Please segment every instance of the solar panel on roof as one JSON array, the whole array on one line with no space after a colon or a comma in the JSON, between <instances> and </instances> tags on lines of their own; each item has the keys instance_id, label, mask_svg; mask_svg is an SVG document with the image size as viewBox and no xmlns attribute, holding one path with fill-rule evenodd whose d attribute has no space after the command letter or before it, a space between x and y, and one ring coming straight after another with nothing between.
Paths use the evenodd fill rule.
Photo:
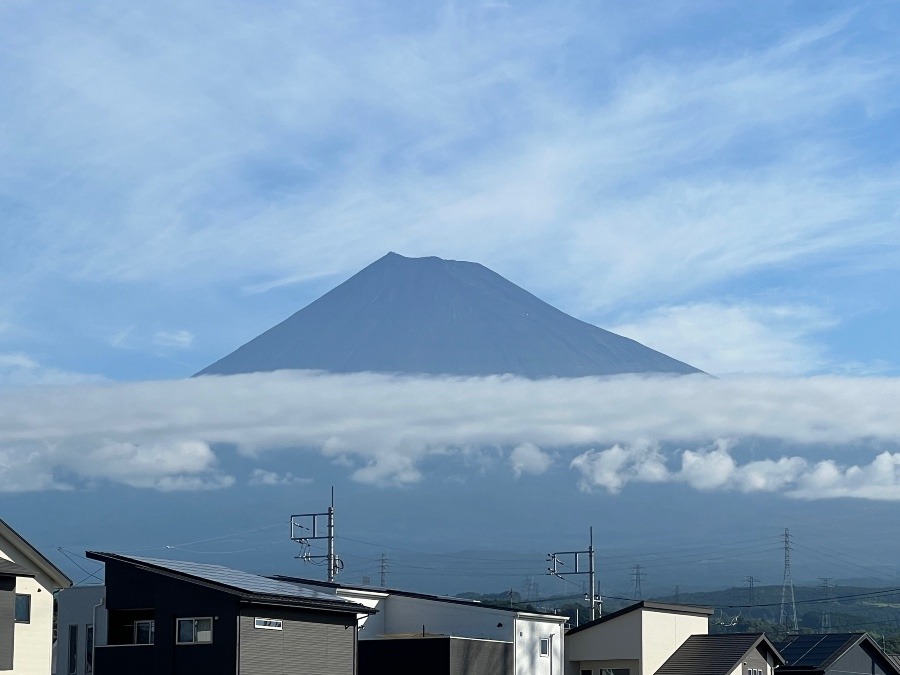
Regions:
<instances>
[{"instance_id":1,"label":"solar panel on roof","mask_svg":"<svg viewBox=\"0 0 900 675\"><path fill-rule=\"evenodd\" d=\"M291 583L279 581L258 575L211 564L141 557L123 556L122 557L181 573L190 576L255 594L335 601L340 600L336 596L320 592Z\"/></svg>"}]
</instances>

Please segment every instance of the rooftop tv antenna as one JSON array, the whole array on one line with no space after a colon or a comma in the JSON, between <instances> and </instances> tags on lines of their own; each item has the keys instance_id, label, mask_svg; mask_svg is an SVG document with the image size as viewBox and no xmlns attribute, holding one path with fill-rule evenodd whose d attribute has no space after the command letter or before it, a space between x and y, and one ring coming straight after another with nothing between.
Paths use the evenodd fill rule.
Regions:
<instances>
[{"instance_id":1,"label":"rooftop tv antenna","mask_svg":"<svg viewBox=\"0 0 900 675\"><path fill-rule=\"evenodd\" d=\"M296 557L307 562L316 563L323 560L327 566L327 581L334 582L335 575L343 569L343 563L335 553L334 534L334 489L332 485L331 494L331 503L326 512L298 514L292 515L290 519L290 539L301 545L301 552ZM327 552L324 554L312 555L310 541L327 540Z\"/></svg>"}]
</instances>

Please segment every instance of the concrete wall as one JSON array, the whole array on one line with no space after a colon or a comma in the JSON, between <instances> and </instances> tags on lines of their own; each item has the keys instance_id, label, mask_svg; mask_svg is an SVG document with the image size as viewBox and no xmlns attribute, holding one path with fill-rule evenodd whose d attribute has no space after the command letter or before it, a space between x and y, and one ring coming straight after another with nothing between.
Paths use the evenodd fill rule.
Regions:
<instances>
[{"instance_id":1,"label":"concrete wall","mask_svg":"<svg viewBox=\"0 0 900 675\"><path fill-rule=\"evenodd\" d=\"M77 661L76 675L87 675L87 649L86 638L88 625L94 627L94 646L102 646L106 644L107 626L107 614L105 606L98 607L95 613L95 607L105 600L105 585L89 585L87 586L76 586L59 592L57 596L57 614L58 634L56 646L56 674L61 675L68 675L69 637L69 626L78 625Z\"/></svg>"},{"instance_id":2,"label":"concrete wall","mask_svg":"<svg viewBox=\"0 0 900 675\"><path fill-rule=\"evenodd\" d=\"M38 569L5 537L0 536L0 556L24 567L38 572L36 577L16 577L15 594L28 594L31 598L31 614L29 623L14 623L13 673L17 675L41 674L50 673L52 656L53 588L53 581Z\"/></svg>"}]
</instances>

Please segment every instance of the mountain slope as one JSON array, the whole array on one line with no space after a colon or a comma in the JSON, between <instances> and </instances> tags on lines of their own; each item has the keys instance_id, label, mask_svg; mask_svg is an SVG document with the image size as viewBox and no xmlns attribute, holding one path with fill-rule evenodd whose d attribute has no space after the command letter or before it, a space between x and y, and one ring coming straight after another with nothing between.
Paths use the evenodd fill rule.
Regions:
<instances>
[{"instance_id":1,"label":"mountain slope","mask_svg":"<svg viewBox=\"0 0 900 675\"><path fill-rule=\"evenodd\" d=\"M699 370L638 343L573 318L546 303L480 264L431 258L409 258L390 252L295 314L203 370L196 375L245 373L286 369L316 369L340 373L364 371L466 375L511 374L534 378L641 373L695 373Z\"/></svg>"}]
</instances>

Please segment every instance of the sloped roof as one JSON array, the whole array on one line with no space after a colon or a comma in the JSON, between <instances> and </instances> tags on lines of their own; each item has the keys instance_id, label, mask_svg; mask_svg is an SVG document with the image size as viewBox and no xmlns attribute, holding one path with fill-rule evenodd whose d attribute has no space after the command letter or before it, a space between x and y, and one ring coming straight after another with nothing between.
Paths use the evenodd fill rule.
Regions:
<instances>
[{"instance_id":1,"label":"sloped roof","mask_svg":"<svg viewBox=\"0 0 900 675\"><path fill-rule=\"evenodd\" d=\"M829 634L811 634L794 636L778 644L778 648L787 663L779 672L826 670L854 646L865 643L868 648L875 652L877 660L881 661L885 670L900 674L900 670L896 661L884 653L880 646L865 633L831 633Z\"/></svg>"},{"instance_id":2,"label":"sloped roof","mask_svg":"<svg viewBox=\"0 0 900 675\"><path fill-rule=\"evenodd\" d=\"M57 567L2 519L0 519L0 535L11 542L36 569L49 577L56 588L69 588L72 584L71 579ZM36 576L32 574L28 576Z\"/></svg>"},{"instance_id":3,"label":"sloped roof","mask_svg":"<svg viewBox=\"0 0 900 675\"><path fill-rule=\"evenodd\" d=\"M15 563L4 558L0 558L0 576L17 576L34 577L36 572Z\"/></svg>"},{"instance_id":4,"label":"sloped roof","mask_svg":"<svg viewBox=\"0 0 900 675\"><path fill-rule=\"evenodd\" d=\"M373 613L374 611L354 602L342 599L332 594L323 593L312 589L262 576L213 564L133 556L89 551L86 557L103 562L118 562L132 565L136 567L227 592L248 600L278 604L287 604L332 611L363 613Z\"/></svg>"},{"instance_id":5,"label":"sloped roof","mask_svg":"<svg viewBox=\"0 0 900 675\"><path fill-rule=\"evenodd\" d=\"M713 614L714 610L707 607L661 603L649 601L642 601L621 609L579 626L572 628L566 632L566 635L572 635L632 612L644 609L655 611L660 611L679 614L686 614L700 616L708 616Z\"/></svg>"},{"instance_id":6,"label":"sloped roof","mask_svg":"<svg viewBox=\"0 0 900 675\"><path fill-rule=\"evenodd\" d=\"M740 663L744 661L747 654L758 647L762 643L775 657L777 663L783 662L776 649L763 633L738 633L733 634L691 635L657 671L655 675L727 675Z\"/></svg>"},{"instance_id":7,"label":"sloped roof","mask_svg":"<svg viewBox=\"0 0 900 675\"><path fill-rule=\"evenodd\" d=\"M479 600L455 597L436 595L390 588L347 585L335 582L330 582L283 575L273 575L271 579L292 583L322 587L339 590L384 593L382 594L420 599L438 602L470 606L504 612L521 617L537 617L543 620L564 623L569 619L565 616L522 610L505 606L497 602L496 604Z\"/></svg>"}]
</instances>

